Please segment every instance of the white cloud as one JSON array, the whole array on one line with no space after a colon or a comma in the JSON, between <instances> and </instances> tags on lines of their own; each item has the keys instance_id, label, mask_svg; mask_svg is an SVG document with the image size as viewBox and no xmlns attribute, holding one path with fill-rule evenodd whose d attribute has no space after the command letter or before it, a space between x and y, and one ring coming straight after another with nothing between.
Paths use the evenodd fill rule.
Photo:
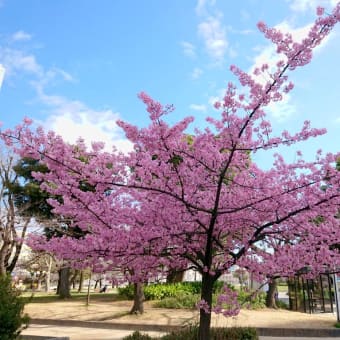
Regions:
<instances>
[{"instance_id":1,"label":"white cloud","mask_svg":"<svg viewBox=\"0 0 340 340\"><path fill-rule=\"evenodd\" d=\"M269 64L269 72L273 71L276 66L275 66L278 61L286 58L284 55L276 53L276 45L270 44L266 46L258 46L253 49L256 51L260 51L260 53L255 56L253 60L253 64L249 71L252 72L256 67L260 67L264 64ZM287 21L283 21L274 27L284 33L290 33L292 36L294 41L300 42L306 37L311 26L311 24L306 25L298 28L293 28ZM257 78L257 82L264 83L271 79L267 78ZM317 47L318 50L323 44Z\"/></svg>"},{"instance_id":2,"label":"white cloud","mask_svg":"<svg viewBox=\"0 0 340 340\"><path fill-rule=\"evenodd\" d=\"M24 72L36 75L37 76L42 76L43 72L43 68L38 64L34 55L24 53L24 52L19 50L8 48L0 48L0 61L4 66L8 75L12 75L18 72L19 73Z\"/></svg>"},{"instance_id":3,"label":"white cloud","mask_svg":"<svg viewBox=\"0 0 340 340\"><path fill-rule=\"evenodd\" d=\"M219 16L209 16L203 21L198 25L198 32L199 36L203 39L207 52L213 60L214 62L219 63L223 62L226 51L227 51L228 43L226 36L226 29L221 23Z\"/></svg>"},{"instance_id":4,"label":"white cloud","mask_svg":"<svg viewBox=\"0 0 340 340\"><path fill-rule=\"evenodd\" d=\"M208 100L209 105L212 107L214 107L217 102L223 103L222 102L222 98L224 97L225 89L220 89L217 96L210 96Z\"/></svg>"},{"instance_id":5,"label":"white cloud","mask_svg":"<svg viewBox=\"0 0 340 340\"><path fill-rule=\"evenodd\" d=\"M228 32L230 32L234 34L245 35L249 35L255 33L255 30L251 29L235 29L233 26L229 25L225 28L227 28Z\"/></svg>"},{"instance_id":6,"label":"white cloud","mask_svg":"<svg viewBox=\"0 0 340 340\"><path fill-rule=\"evenodd\" d=\"M197 79L203 74L203 70L199 68L196 67L196 69L195 67L191 74L192 79Z\"/></svg>"},{"instance_id":7,"label":"white cloud","mask_svg":"<svg viewBox=\"0 0 340 340\"><path fill-rule=\"evenodd\" d=\"M52 83L61 78L64 81L72 82L74 79L71 74L59 68L54 67L49 69L44 69L44 67L37 62L36 58L33 54L29 54L19 49L14 49L6 47L4 48L0 46L0 62L6 70L6 76L10 77L18 75L25 76L30 76L31 78L30 82L35 86L45 86Z\"/></svg>"},{"instance_id":8,"label":"white cloud","mask_svg":"<svg viewBox=\"0 0 340 340\"><path fill-rule=\"evenodd\" d=\"M105 143L105 149L110 151L114 145L118 150L125 152L132 150L132 145L124 136L121 130L116 124L116 120L119 119L119 114L109 109L97 110L89 108L82 102L74 100L73 101L61 96L51 95L46 95L43 91L38 89L39 98L42 103L49 107L47 118L41 124L47 129L52 130L63 137L64 140L74 144L81 136L89 147L93 141L100 141Z\"/></svg>"},{"instance_id":9,"label":"white cloud","mask_svg":"<svg viewBox=\"0 0 340 340\"><path fill-rule=\"evenodd\" d=\"M131 143L125 139L122 130L115 124L120 115L109 109L93 109L89 107L81 101L73 100L61 96L46 94L45 88L56 80L61 79L64 81L74 81L73 76L63 70L56 67L47 69L40 65L33 54L29 54L18 49L4 48L0 47L0 81L3 76L4 69L6 69L6 75L20 75L29 76L30 82L36 92L39 103L46 107L45 112L45 119L39 122L47 129L53 130L67 141L73 143L81 136L90 147L92 141L100 141L106 143L106 150L111 150L114 144L119 150L127 152L132 149Z\"/></svg>"},{"instance_id":10,"label":"white cloud","mask_svg":"<svg viewBox=\"0 0 340 340\"><path fill-rule=\"evenodd\" d=\"M291 9L295 12L298 12L315 11L318 6L321 6L326 8L333 7L337 4L338 0L287 0L290 4Z\"/></svg>"},{"instance_id":11,"label":"white cloud","mask_svg":"<svg viewBox=\"0 0 340 340\"><path fill-rule=\"evenodd\" d=\"M312 25L312 23L306 25L301 27L296 28L292 27L288 21L282 21L282 22L275 26L275 28L285 33L291 33L294 40L299 42L301 41L307 36L310 29Z\"/></svg>"},{"instance_id":12,"label":"white cloud","mask_svg":"<svg viewBox=\"0 0 340 340\"><path fill-rule=\"evenodd\" d=\"M265 46L257 46L254 51L260 51L260 53L255 56L253 60L253 64L249 71L251 72L257 67L261 67L265 63L269 65L269 71L273 71L276 64L279 60L285 60L286 58L284 55L276 53L276 46L272 44ZM286 21L284 21L274 27L284 33L290 33L292 36L294 41L300 42L307 36L312 24L308 24L304 26L296 28L294 28ZM314 49L315 53L320 52L326 45L329 41L331 36L329 34L323 41L323 42ZM264 78L257 78L257 82L264 83L270 79Z\"/></svg>"},{"instance_id":13,"label":"white cloud","mask_svg":"<svg viewBox=\"0 0 340 340\"><path fill-rule=\"evenodd\" d=\"M185 55L192 58L196 57L196 49L194 45L188 42L182 40L181 45L182 46L184 55Z\"/></svg>"},{"instance_id":14,"label":"white cloud","mask_svg":"<svg viewBox=\"0 0 340 340\"><path fill-rule=\"evenodd\" d=\"M3 81L5 74L5 69L1 63L0 66L0 89L1 89Z\"/></svg>"},{"instance_id":15,"label":"white cloud","mask_svg":"<svg viewBox=\"0 0 340 340\"><path fill-rule=\"evenodd\" d=\"M284 21L274 27L284 32L291 33L295 41L300 42L307 36L309 31L312 26L312 23L306 25L301 27L295 28L294 28L286 21ZM321 51L327 44L334 35L327 35L323 40L321 44L319 45L314 49L315 53L317 53Z\"/></svg>"},{"instance_id":16,"label":"white cloud","mask_svg":"<svg viewBox=\"0 0 340 340\"><path fill-rule=\"evenodd\" d=\"M28 33L21 30L16 32L12 35L12 40L15 41L26 41L31 40L32 36Z\"/></svg>"},{"instance_id":17,"label":"white cloud","mask_svg":"<svg viewBox=\"0 0 340 340\"><path fill-rule=\"evenodd\" d=\"M195 111L206 112L207 108L206 105L202 104L191 104L189 107L190 109Z\"/></svg>"},{"instance_id":18,"label":"white cloud","mask_svg":"<svg viewBox=\"0 0 340 340\"><path fill-rule=\"evenodd\" d=\"M274 119L279 122L283 122L287 120L296 113L296 108L294 104L292 104L292 102L291 98L289 94L285 94L283 97L282 101L278 102L271 102L267 107L267 109Z\"/></svg>"},{"instance_id":19,"label":"white cloud","mask_svg":"<svg viewBox=\"0 0 340 340\"><path fill-rule=\"evenodd\" d=\"M73 82L74 80L73 76L67 72L61 69L57 68L53 69L62 76L64 80L69 82Z\"/></svg>"},{"instance_id":20,"label":"white cloud","mask_svg":"<svg viewBox=\"0 0 340 340\"><path fill-rule=\"evenodd\" d=\"M207 12L207 7L212 6L214 6L216 1L214 0L198 0L197 3L195 10L197 15L202 16L200 15L205 15Z\"/></svg>"},{"instance_id":21,"label":"white cloud","mask_svg":"<svg viewBox=\"0 0 340 340\"><path fill-rule=\"evenodd\" d=\"M261 52L255 56L253 60L253 64L249 71L252 72L257 67L261 67L265 63L269 65L269 72L273 71L277 62L282 59L285 59L285 56L276 54L276 47L273 45L269 45L265 46L259 46L255 49ZM270 113L278 122L282 122L288 119L297 112L289 94L285 94L281 102L272 102L267 108ZM293 40L299 42L301 42L307 35L312 25L311 23L304 26L296 28L292 27L287 21L284 21L274 27L283 32L292 34ZM315 48L315 53L320 52L326 45L330 38L328 35L324 40L323 43ZM256 81L263 84L270 80L269 76L262 75L256 78ZM303 6L304 1L301 1L301 6Z\"/></svg>"}]
</instances>

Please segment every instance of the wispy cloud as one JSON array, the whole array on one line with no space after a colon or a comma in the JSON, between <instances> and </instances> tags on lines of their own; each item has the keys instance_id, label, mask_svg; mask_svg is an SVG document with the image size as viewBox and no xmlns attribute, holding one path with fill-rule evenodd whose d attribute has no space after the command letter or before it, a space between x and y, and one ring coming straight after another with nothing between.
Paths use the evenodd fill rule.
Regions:
<instances>
[{"instance_id":1,"label":"wispy cloud","mask_svg":"<svg viewBox=\"0 0 340 340\"><path fill-rule=\"evenodd\" d=\"M257 67L261 67L265 63L269 65L269 71L273 70L277 62L281 59L285 59L285 56L281 54L277 54L275 46L271 44L264 46L258 46L253 49L256 51L261 51L253 58L253 64L249 71L253 71ZM307 35L311 27L312 23L299 27L294 27L287 21L283 21L274 27L282 32L289 33L292 35L294 41L301 42ZM327 36L320 45L315 48L315 53L319 53L327 44L331 38L331 36ZM262 78L264 79L257 79L257 81L264 82L268 81L269 79Z\"/></svg>"},{"instance_id":2,"label":"wispy cloud","mask_svg":"<svg viewBox=\"0 0 340 340\"><path fill-rule=\"evenodd\" d=\"M285 94L287 95L284 95L282 101L278 102L274 102L270 103L267 107L267 109L272 116L276 121L280 123L284 122L294 115L297 112L296 107L292 102L292 100L289 94Z\"/></svg>"},{"instance_id":3,"label":"wispy cloud","mask_svg":"<svg viewBox=\"0 0 340 340\"><path fill-rule=\"evenodd\" d=\"M249 70L251 73L256 67L260 67L264 64L268 64L269 68L269 73L273 72L276 66L275 66L278 61L285 58L284 56L276 53L276 48L272 44L265 46L257 46L254 51L260 51L253 59L253 64ZM278 102L273 102L267 106L267 110L277 122L281 123L287 120L296 113L296 108L289 94L285 94L282 100ZM284 21L274 27L278 29L283 32L292 34L294 40L300 42L307 35L311 25L310 24L300 27L295 28L290 25L287 21ZM256 81L263 84L270 81L270 76L261 75L261 76L256 78Z\"/></svg>"},{"instance_id":4,"label":"wispy cloud","mask_svg":"<svg viewBox=\"0 0 340 340\"><path fill-rule=\"evenodd\" d=\"M220 96L210 96L208 100L209 104L212 106L214 106L216 102L220 102L222 97L222 95ZM223 94L224 90L225 89L218 91Z\"/></svg>"},{"instance_id":5,"label":"wispy cloud","mask_svg":"<svg viewBox=\"0 0 340 340\"><path fill-rule=\"evenodd\" d=\"M214 64L221 64L224 60L225 55L228 47L227 32L226 26L222 24L223 14L216 7L216 0L198 0L195 10L197 16L198 16L200 21L197 28L197 33L199 37L203 42L206 51L209 56Z\"/></svg>"},{"instance_id":6,"label":"wispy cloud","mask_svg":"<svg viewBox=\"0 0 340 340\"><path fill-rule=\"evenodd\" d=\"M71 100L64 96L60 96L56 94L48 94L46 89L57 82L63 81L72 82L74 79L71 74L57 67L53 67L49 68L45 67L38 62L34 54L28 53L23 50L0 46L0 86L5 69L6 71L6 78L18 75L25 77L36 92L36 102L42 106L42 113L46 116L39 123L49 130L53 130L67 141L73 143L80 137L84 138L85 142L90 145L92 141L101 141L105 143L107 150L111 150L114 144L119 150L126 151L131 150L131 145L125 138L120 128L116 125L116 121L119 117L118 113L112 111L110 108L98 109L91 108L81 101L77 100Z\"/></svg>"},{"instance_id":7,"label":"wispy cloud","mask_svg":"<svg viewBox=\"0 0 340 340\"><path fill-rule=\"evenodd\" d=\"M6 80L10 80L14 77L18 76L27 78L34 87L52 85L61 80L69 82L73 82L74 78L66 71L56 67L49 68L45 68L40 64L38 62L35 55L28 53L23 50L0 46L0 63L6 71Z\"/></svg>"},{"instance_id":8,"label":"wispy cloud","mask_svg":"<svg viewBox=\"0 0 340 340\"><path fill-rule=\"evenodd\" d=\"M202 104L191 104L189 107L190 109L195 111L206 112L207 108L206 105Z\"/></svg>"},{"instance_id":9,"label":"wispy cloud","mask_svg":"<svg viewBox=\"0 0 340 340\"><path fill-rule=\"evenodd\" d=\"M0 66L0 89L1 89L3 81L5 74L5 69L1 63Z\"/></svg>"},{"instance_id":10,"label":"wispy cloud","mask_svg":"<svg viewBox=\"0 0 340 340\"><path fill-rule=\"evenodd\" d=\"M38 64L34 55L26 53L20 50L4 47L0 47L0 61L6 69L7 76L11 76L17 73L23 73L21 72L33 74L37 76L42 76L43 72L43 68Z\"/></svg>"},{"instance_id":11,"label":"wispy cloud","mask_svg":"<svg viewBox=\"0 0 340 340\"><path fill-rule=\"evenodd\" d=\"M322 6L326 8L334 7L337 4L338 0L287 0L290 4L291 9L295 12L299 12L314 11L317 7L318 6Z\"/></svg>"},{"instance_id":12,"label":"wispy cloud","mask_svg":"<svg viewBox=\"0 0 340 340\"><path fill-rule=\"evenodd\" d=\"M194 68L194 69L191 74L192 79L197 79L203 74L203 70L201 68L197 68L198 67Z\"/></svg>"},{"instance_id":13,"label":"wispy cloud","mask_svg":"<svg viewBox=\"0 0 340 340\"><path fill-rule=\"evenodd\" d=\"M203 15L207 15L208 9L208 7L211 7L215 5L216 1L217 0L198 0L197 3L195 10L196 14L200 16Z\"/></svg>"},{"instance_id":14,"label":"wispy cloud","mask_svg":"<svg viewBox=\"0 0 340 340\"><path fill-rule=\"evenodd\" d=\"M11 37L13 41L27 41L31 40L32 36L28 33L21 30L16 32L11 36L13 37Z\"/></svg>"},{"instance_id":15,"label":"wispy cloud","mask_svg":"<svg viewBox=\"0 0 340 340\"><path fill-rule=\"evenodd\" d=\"M207 52L215 63L219 64L219 63L223 62L228 46L228 42L226 36L226 27L221 23L220 16L209 16L203 21L198 25L198 32L199 36L203 39L205 47Z\"/></svg>"},{"instance_id":16,"label":"wispy cloud","mask_svg":"<svg viewBox=\"0 0 340 340\"><path fill-rule=\"evenodd\" d=\"M230 25L228 25L227 28L228 32L235 33L233 34L245 35L249 35L255 33L255 30L251 29L245 29L239 30L241 29L236 29Z\"/></svg>"},{"instance_id":17,"label":"wispy cloud","mask_svg":"<svg viewBox=\"0 0 340 340\"><path fill-rule=\"evenodd\" d=\"M181 44L184 55L185 55L192 58L196 57L196 49L194 45L188 42L184 41L182 41Z\"/></svg>"}]
</instances>

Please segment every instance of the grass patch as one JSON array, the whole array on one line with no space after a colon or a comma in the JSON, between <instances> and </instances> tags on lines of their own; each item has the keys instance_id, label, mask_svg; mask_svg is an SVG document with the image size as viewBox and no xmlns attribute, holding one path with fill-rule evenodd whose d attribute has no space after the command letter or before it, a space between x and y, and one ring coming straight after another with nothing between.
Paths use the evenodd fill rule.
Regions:
<instances>
[{"instance_id":1,"label":"grass patch","mask_svg":"<svg viewBox=\"0 0 340 340\"><path fill-rule=\"evenodd\" d=\"M288 286L286 285L279 285L277 286L278 292L288 292Z\"/></svg>"},{"instance_id":2,"label":"grass patch","mask_svg":"<svg viewBox=\"0 0 340 340\"><path fill-rule=\"evenodd\" d=\"M54 293L50 293L36 292L38 293L24 292L21 298L23 298L26 303L41 303L62 302L66 299L60 299L59 296ZM123 300L118 294L114 293L90 293L90 302L106 302L119 301ZM85 300L88 294L84 292L81 293L73 292L70 298L66 301L78 301Z\"/></svg>"},{"instance_id":3,"label":"grass patch","mask_svg":"<svg viewBox=\"0 0 340 340\"><path fill-rule=\"evenodd\" d=\"M196 308L196 304L200 299L200 295L198 294L178 293L180 294L175 295L177 296L165 298L154 303L153 306L157 308L162 308L181 309L192 309Z\"/></svg>"}]
</instances>

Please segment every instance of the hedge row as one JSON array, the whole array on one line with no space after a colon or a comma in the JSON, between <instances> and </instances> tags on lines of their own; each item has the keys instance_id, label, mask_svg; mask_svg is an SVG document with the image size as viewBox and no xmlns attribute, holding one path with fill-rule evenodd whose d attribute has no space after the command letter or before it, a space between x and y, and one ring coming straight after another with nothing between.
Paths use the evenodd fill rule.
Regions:
<instances>
[{"instance_id":1,"label":"hedge row","mask_svg":"<svg viewBox=\"0 0 340 340\"><path fill-rule=\"evenodd\" d=\"M157 300L154 307L165 308L195 308L197 303L200 299L201 286L201 282L180 282L182 283L166 284L151 284L144 287L145 300ZM244 291L240 291L238 294L238 300L242 307L254 309L265 308L265 293L260 293L253 296L248 292ZM119 288L119 294L125 298L129 299L133 299L133 286L131 285L123 288ZM214 287L213 294L213 304L216 300L216 297L223 287L223 282L218 281Z\"/></svg>"},{"instance_id":2,"label":"hedge row","mask_svg":"<svg viewBox=\"0 0 340 340\"><path fill-rule=\"evenodd\" d=\"M188 294L195 295L200 294L201 290L201 282L195 281L197 282L184 282L168 284L169 283L154 284L150 284L144 287L144 295L146 300L160 300L171 297L175 297L179 294ZM133 285L129 285L125 287L118 288L119 295L123 296L128 299L133 299ZM217 281L214 286L213 293L220 291L223 285L223 282Z\"/></svg>"},{"instance_id":3,"label":"hedge row","mask_svg":"<svg viewBox=\"0 0 340 340\"><path fill-rule=\"evenodd\" d=\"M258 340L259 338L257 332L255 328L247 327L232 327L228 328L211 328L211 340L226 340L224 339L233 340ZM153 338L147 334L143 334L139 332L135 332L131 335L122 339L125 340L150 340L154 339L169 340L196 340L198 337L198 326L192 326L179 331L172 332L163 336L159 338Z\"/></svg>"}]
</instances>

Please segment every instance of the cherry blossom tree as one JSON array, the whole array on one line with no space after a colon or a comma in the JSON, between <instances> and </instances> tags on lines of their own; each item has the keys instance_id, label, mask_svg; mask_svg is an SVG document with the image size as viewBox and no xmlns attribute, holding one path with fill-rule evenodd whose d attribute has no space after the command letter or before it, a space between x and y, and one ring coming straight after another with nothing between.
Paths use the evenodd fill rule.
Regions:
<instances>
[{"instance_id":1,"label":"cherry blossom tree","mask_svg":"<svg viewBox=\"0 0 340 340\"><path fill-rule=\"evenodd\" d=\"M22 156L40 159L48 166L49 173L34 175L43 182L43 188L52 194L63 197L62 202L50 200L55 212L71 218L87 234L80 240L62 238L49 244L54 251L75 258L75 253L82 254L82 263L92 262L96 253L98 266L115 265L133 269L132 275L135 280L152 275L162 268L196 268L202 275L201 300L198 305L200 312L199 339L210 339L211 312L222 313L227 316L236 314L239 309L232 294L226 290L219 298L216 306L212 306L212 288L215 281L235 264L250 271L258 280L279 275L294 275L300 268L308 266L311 275L323 270L324 266L339 266L339 252L332 245L339 242L339 222L336 217L340 200L339 184L340 176L334 165L339 155L317 153L315 160L307 163L299 153L296 162L287 164L281 155L276 153L272 168L264 172L251 158L256 152L271 150L282 145L288 146L325 133L325 129L314 129L306 121L300 131L291 135L287 130L275 135L265 112L269 104L279 101L294 88L287 75L311 61L313 51L331 31L340 19L340 4L328 15L323 15L323 8L317 8L318 17L305 38L300 42L295 42L290 34L269 28L263 23L258 24L260 31L277 46L277 52L282 58L274 65L264 64L249 74L234 66L230 69L240 81L242 92L232 83L228 84L224 98L214 106L221 112L220 117L207 117L208 126L204 130L196 129L189 134L190 125L195 118L188 117L171 126L164 117L174 109L170 106L164 107L144 93L139 94L150 116L150 126L140 128L122 121L118 122L134 146L134 151L127 155L104 151L102 143L94 143L91 150L87 150L83 141L79 141L76 147L69 145L52 132L31 129L27 120L14 131L2 131L2 138ZM94 190L84 190L82 183ZM144 268L155 268L147 273Z\"/></svg>"}]
</instances>

